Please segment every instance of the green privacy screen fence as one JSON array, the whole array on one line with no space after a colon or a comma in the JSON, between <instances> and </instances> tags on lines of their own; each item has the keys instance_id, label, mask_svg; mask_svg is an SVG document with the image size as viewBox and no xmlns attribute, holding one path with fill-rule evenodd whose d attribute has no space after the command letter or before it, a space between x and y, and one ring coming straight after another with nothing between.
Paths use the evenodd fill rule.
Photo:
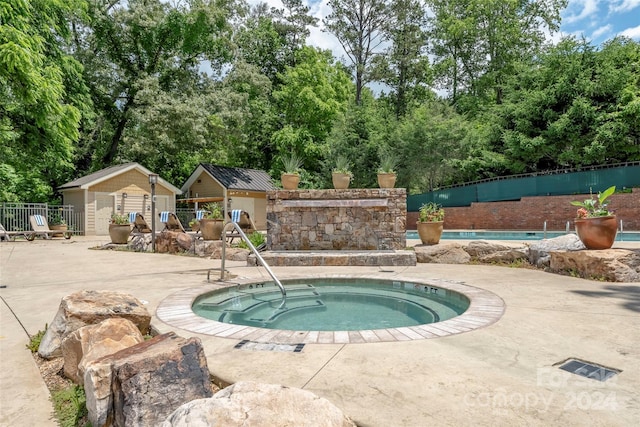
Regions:
<instances>
[{"instance_id":1,"label":"green privacy screen fence","mask_svg":"<svg viewBox=\"0 0 640 427\"><path fill-rule=\"evenodd\" d=\"M518 200L523 197L554 195L588 194L591 188L594 194L614 185L619 189L640 186L640 162L631 162L622 164L589 167L578 170L566 170L526 175L520 175L483 180L426 193L407 196L407 211L416 212L423 203L434 202L446 207L468 206L475 202L484 202Z\"/></svg>"}]
</instances>

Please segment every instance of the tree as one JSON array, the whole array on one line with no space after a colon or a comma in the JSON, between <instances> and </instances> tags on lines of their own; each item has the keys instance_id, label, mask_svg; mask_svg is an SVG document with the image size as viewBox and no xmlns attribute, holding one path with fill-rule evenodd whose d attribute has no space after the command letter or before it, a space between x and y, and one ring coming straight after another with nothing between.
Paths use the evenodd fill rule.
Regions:
<instances>
[{"instance_id":1,"label":"tree","mask_svg":"<svg viewBox=\"0 0 640 427\"><path fill-rule=\"evenodd\" d=\"M94 169L110 164L120 156L121 144L137 124L130 121L139 114L136 109L142 107L138 95L151 80L163 92L176 94L193 93L208 78L201 73L202 62L206 61L211 67L211 73L218 73L231 56L229 16L231 12L229 3L210 0L191 0L178 3L174 6L160 0L93 0L89 7L90 23L86 26L76 25L76 55L86 67L86 81L90 83L93 100L100 113L93 130L86 136L91 139L84 143L90 147L87 152L99 153ZM144 139L136 139L135 144L145 144ZM129 136L128 144L134 143Z\"/></svg>"},{"instance_id":2,"label":"tree","mask_svg":"<svg viewBox=\"0 0 640 427\"><path fill-rule=\"evenodd\" d=\"M450 84L449 89L455 103L461 89L480 100L492 93L494 102L500 103L502 99L502 87L507 77L514 72L513 64L524 58L530 58L536 55L545 42L545 30L552 32L558 30L560 22L560 11L566 7L568 0L551 0L547 1L527 0L426 0L434 15L431 19L431 32L430 36L433 41L433 53L444 80Z\"/></svg>"},{"instance_id":3,"label":"tree","mask_svg":"<svg viewBox=\"0 0 640 427\"><path fill-rule=\"evenodd\" d=\"M331 33L338 39L353 67L356 88L355 99L356 104L360 104L362 89L371 79L371 64L376 51L385 40L383 29L388 14L386 0L329 0L328 4L332 8L332 12L322 20L326 31Z\"/></svg>"},{"instance_id":4,"label":"tree","mask_svg":"<svg viewBox=\"0 0 640 427\"><path fill-rule=\"evenodd\" d=\"M374 58L374 73L375 79L391 87L396 117L402 117L407 110L409 102L413 100L424 100L430 96L431 72L426 54L427 35L424 29L426 21L422 0L393 0L389 8L390 15L384 27L385 37L391 44L382 54Z\"/></svg>"},{"instance_id":5,"label":"tree","mask_svg":"<svg viewBox=\"0 0 640 427\"><path fill-rule=\"evenodd\" d=\"M45 201L51 197L53 188L69 177L72 170L73 146L78 137L78 128L82 114L90 109L90 102L81 78L82 66L64 51L64 43L69 37L69 18L75 15L81 15L86 5L85 1L76 0L63 2L51 0L0 0L0 160L0 200L11 201L23 200L34 201Z\"/></svg>"},{"instance_id":6,"label":"tree","mask_svg":"<svg viewBox=\"0 0 640 427\"><path fill-rule=\"evenodd\" d=\"M303 157L304 168L309 171L320 171L320 161L324 156L323 145L336 117L345 110L353 94L353 87L348 75L341 65L335 63L330 51L323 51L310 47L304 47L298 54L295 67L288 67L282 78L282 86L273 93L277 109L282 115L282 128L274 133L273 138L274 143L280 153L293 151Z\"/></svg>"}]
</instances>

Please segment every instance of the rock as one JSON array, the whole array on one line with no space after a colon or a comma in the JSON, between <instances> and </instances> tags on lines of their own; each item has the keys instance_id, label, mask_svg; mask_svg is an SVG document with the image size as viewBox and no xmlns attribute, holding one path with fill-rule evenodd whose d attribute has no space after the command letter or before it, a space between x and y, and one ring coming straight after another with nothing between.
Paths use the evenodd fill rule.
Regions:
<instances>
[{"instance_id":1,"label":"rock","mask_svg":"<svg viewBox=\"0 0 640 427\"><path fill-rule=\"evenodd\" d=\"M199 427L214 426L237 427L288 426L296 426L355 427L355 423L338 408L327 400L307 391L273 384L265 384L247 381L239 382L216 393L212 398L193 401L181 406L167 418L161 427Z\"/></svg>"},{"instance_id":2,"label":"rock","mask_svg":"<svg viewBox=\"0 0 640 427\"><path fill-rule=\"evenodd\" d=\"M563 251L555 251L550 253L550 269L555 272L570 271L576 271L583 277L588 278L603 279L608 281L623 282L640 282L640 250L611 249L603 250Z\"/></svg>"},{"instance_id":3,"label":"rock","mask_svg":"<svg viewBox=\"0 0 640 427\"><path fill-rule=\"evenodd\" d=\"M119 317L128 319L133 322L143 335L149 332L151 316L141 302L131 295L117 292L95 291L79 291L62 299L57 313L45 333L38 348L38 354L46 359L62 356L62 352L60 348L63 339L69 334L82 327L99 323L106 319Z\"/></svg>"},{"instance_id":4,"label":"rock","mask_svg":"<svg viewBox=\"0 0 640 427\"><path fill-rule=\"evenodd\" d=\"M194 250L196 255L201 257L205 257L220 258L222 244L223 244L222 240L204 240L198 239L195 241Z\"/></svg>"},{"instance_id":5,"label":"rock","mask_svg":"<svg viewBox=\"0 0 640 427\"><path fill-rule=\"evenodd\" d=\"M86 400L89 420L94 427L109 425L142 427L159 425L176 409L187 402L212 396L211 382L202 344L198 338L185 339L171 332L156 337L108 356L95 360L87 365L84 377Z\"/></svg>"},{"instance_id":6,"label":"rock","mask_svg":"<svg viewBox=\"0 0 640 427\"><path fill-rule=\"evenodd\" d=\"M122 318L111 318L94 325L84 326L66 336L63 340L61 346L64 363L63 369L66 376L77 384L83 385L84 381L83 377L86 365L96 359L116 352L144 341L144 338L136 326L129 320Z\"/></svg>"},{"instance_id":7,"label":"rock","mask_svg":"<svg viewBox=\"0 0 640 427\"><path fill-rule=\"evenodd\" d=\"M189 234L182 232L165 230L156 237L156 252L161 253L169 253L173 254L178 253L193 252L193 238Z\"/></svg>"},{"instance_id":8,"label":"rock","mask_svg":"<svg viewBox=\"0 0 640 427\"><path fill-rule=\"evenodd\" d=\"M502 262L512 262L521 259L528 259L528 248L525 246L510 246L493 242L485 241L471 241L464 249L470 255L472 259L487 263Z\"/></svg>"},{"instance_id":9,"label":"rock","mask_svg":"<svg viewBox=\"0 0 640 427\"><path fill-rule=\"evenodd\" d=\"M550 262L550 257L549 253L552 251L576 251L586 249L576 234L571 233L558 237L549 239L545 239L531 243L529 247L529 262L534 265L539 267L548 266Z\"/></svg>"},{"instance_id":10,"label":"rock","mask_svg":"<svg viewBox=\"0 0 640 427\"><path fill-rule=\"evenodd\" d=\"M414 247L417 263L435 263L458 264L464 264L470 262L471 257L459 243L441 243L434 245L417 245Z\"/></svg>"},{"instance_id":11,"label":"rock","mask_svg":"<svg viewBox=\"0 0 640 427\"><path fill-rule=\"evenodd\" d=\"M127 244L127 249L132 251L139 252L151 252L152 250L151 233L147 233L145 234L137 234L132 237Z\"/></svg>"},{"instance_id":12,"label":"rock","mask_svg":"<svg viewBox=\"0 0 640 427\"><path fill-rule=\"evenodd\" d=\"M225 251L225 255L227 260L236 261L242 261L246 262L250 252L248 249L236 248L226 248Z\"/></svg>"}]
</instances>

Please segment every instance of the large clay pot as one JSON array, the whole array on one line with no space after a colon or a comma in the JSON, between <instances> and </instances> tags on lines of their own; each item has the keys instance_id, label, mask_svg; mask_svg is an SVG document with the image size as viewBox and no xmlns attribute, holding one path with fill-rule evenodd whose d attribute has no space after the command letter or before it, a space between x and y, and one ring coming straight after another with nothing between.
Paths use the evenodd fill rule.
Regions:
<instances>
[{"instance_id":1,"label":"large clay pot","mask_svg":"<svg viewBox=\"0 0 640 427\"><path fill-rule=\"evenodd\" d=\"M443 230L443 220L438 222L417 222L417 230L422 244L429 245L433 245L439 243Z\"/></svg>"},{"instance_id":2,"label":"large clay pot","mask_svg":"<svg viewBox=\"0 0 640 427\"><path fill-rule=\"evenodd\" d=\"M380 188L394 188L396 180L396 174L394 173L378 173L377 176L378 183Z\"/></svg>"},{"instance_id":3,"label":"large clay pot","mask_svg":"<svg viewBox=\"0 0 640 427\"><path fill-rule=\"evenodd\" d=\"M599 217L579 219L574 220L576 232L578 236L587 249L608 249L612 247L617 233L617 220L616 216L607 216L603 217Z\"/></svg>"},{"instance_id":4,"label":"large clay pot","mask_svg":"<svg viewBox=\"0 0 640 427\"><path fill-rule=\"evenodd\" d=\"M131 224L109 224L109 233L112 243L117 244L126 244L128 240L129 236L131 232Z\"/></svg>"},{"instance_id":5,"label":"large clay pot","mask_svg":"<svg viewBox=\"0 0 640 427\"><path fill-rule=\"evenodd\" d=\"M300 177L299 174L283 173L281 175L281 181L282 185L285 190L293 190L297 189L300 181Z\"/></svg>"},{"instance_id":6,"label":"large clay pot","mask_svg":"<svg viewBox=\"0 0 640 427\"><path fill-rule=\"evenodd\" d=\"M224 225L223 220L217 219L200 219L200 229L203 240L221 240L221 236Z\"/></svg>"},{"instance_id":7,"label":"large clay pot","mask_svg":"<svg viewBox=\"0 0 640 427\"><path fill-rule=\"evenodd\" d=\"M332 179L333 185L335 189L345 189L349 188L349 186L351 179L351 174L333 172L332 175Z\"/></svg>"},{"instance_id":8,"label":"large clay pot","mask_svg":"<svg viewBox=\"0 0 640 427\"><path fill-rule=\"evenodd\" d=\"M68 231L68 225L66 224L59 224L55 225L51 225L49 226L50 230L61 231ZM53 232L52 237L62 237L66 235L68 233L54 233Z\"/></svg>"}]
</instances>

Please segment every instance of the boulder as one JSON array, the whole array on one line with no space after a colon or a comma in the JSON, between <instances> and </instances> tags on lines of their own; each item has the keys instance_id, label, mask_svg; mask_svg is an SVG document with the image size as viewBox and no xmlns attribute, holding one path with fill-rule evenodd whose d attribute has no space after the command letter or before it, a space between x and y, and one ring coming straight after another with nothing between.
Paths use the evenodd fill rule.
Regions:
<instances>
[{"instance_id":1,"label":"boulder","mask_svg":"<svg viewBox=\"0 0 640 427\"><path fill-rule=\"evenodd\" d=\"M87 365L84 377L86 400L89 421L95 427L108 425L134 427L138 426L142 427L159 425L176 409L187 402L212 396L212 388L203 347L198 338L185 339L170 332L91 362Z\"/></svg>"},{"instance_id":2,"label":"boulder","mask_svg":"<svg viewBox=\"0 0 640 427\"><path fill-rule=\"evenodd\" d=\"M266 384L246 381L237 383L218 392L212 398L193 401L181 406L167 418L161 427L194 427L223 426L227 427L295 426L355 427L355 423L331 402L308 391L272 384Z\"/></svg>"},{"instance_id":3,"label":"boulder","mask_svg":"<svg viewBox=\"0 0 640 427\"><path fill-rule=\"evenodd\" d=\"M206 240L199 239L195 240L194 249L196 255L201 257L205 257L220 258L222 244L223 244L222 240Z\"/></svg>"},{"instance_id":4,"label":"boulder","mask_svg":"<svg viewBox=\"0 0 640 427\"><path fill-rule=\"evenodd\" d=\"M453 243L441 243L434 245L417 245L414 247L417 263L435 263L458 264L464 264L469 262L471 258L470 256L460 244L451 242Z\"/></svg>"},{"instance_id":5,"label":"boulder","mask_svg":"<svg viewBox=\"0 0 640 427\"><path fill-rule=\"evenodd\" d=\"M147 233L143 234L139 233L133 236L127 243L127 249L132 251L139 252L152 252L152 247L151 234Z\"/></svg>"},{"instance_id":6,"label":"boulder","mask_svg":"<svg viewBox=\"0 0 640 427\"><path fill-rule=\"evenodd\" d=\"M585 249L585 247L576 234L571 233L559 237L532 242L529 247L529 262L534 265L540 267L549 266L550 262L550 251L577 251Z\"/></svg>"},{"instance_id":7,"label":"boulder","mask_svg":"<svg viewBox=\"0 0 640 427\"><path fill-rule=\"evenodd\" d=\"M471 259L486 263L503 262L511 262L522 259L528 259L528 249L525 245L519 246L510 246L494 242L486 241L482 241L471 241L464 249L471 257Z\"/></svg>"},{"instance_id":8,"label":"boulder","mask_svg":"<svg viewBox=\"0 0 640 427\"><path fill-rule=\"evenodd\" d=\"M83 385L84 381L83 377L86 365L90 362L101 357L111 354L144 341L144 338L136 326L129 320L122 318L111 318L94 325L84 326L71 333L64 338L61 345L62 353L64 360L63 370L65 375L77 384Z\"/></svg>"},{"instance_id":9,"label":"boulder","mask_svg":"<svg viewBox=\"0 0 640 427\"><path fill-rule=\"evenodd\" d=\"M555 272L570 271L578 272L581 276L586 278L603 279L608 281L623 282L640 282L640 250L611 249L603 250L563 251L550 252L550 269Z\"/></svg>"},{"instance_id":10,"label":"boulder","mask_svg":"<svg viewBox=\"0 0 640 427\"><path fill-rule=\"evenodd\" d=\"M156 252L161 253L168 253L172 254L193 252L193 240L192 236L186 233L182 232L165 230L156 237Z\"/></svg>"},{"instance_id":11,"label":"boulder","mask_svg":"<svg viewBox=\"0 0 640 427\"><path fill-rule=\"evenodd\" d=\"M61 345L62 341L67 335L84 326L96 324L110 318L124 318L132 321L144 336L149 332L151 316L143 305L137 298L125 293L102 291L79 291L62 299L57 313L45 333L38 348L38 354L45 359L49 359L62 356Z\"/></svg>"}]
</instances>

